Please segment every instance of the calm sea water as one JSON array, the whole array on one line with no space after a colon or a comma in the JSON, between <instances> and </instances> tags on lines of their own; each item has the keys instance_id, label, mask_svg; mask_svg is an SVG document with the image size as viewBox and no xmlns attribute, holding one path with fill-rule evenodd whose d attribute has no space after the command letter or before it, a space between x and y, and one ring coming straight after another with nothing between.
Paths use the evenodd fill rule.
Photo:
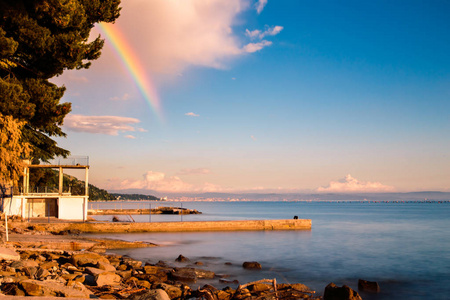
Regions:
<instances>
[{"instance_id":1,"label":"calm sea water","mask_svg":"<svg viewBox=\"0 0 450 300\"><path fill-rule=\"evenodd\" d=\"M341 285L345 284L357 290L358 279L377 281L381 287L381 293L374 295L361 293L364 299L450 299L450 203L407 203L315 202L250 202L188 202L167 204L203 211L202 215L176 216L132 216L138 222L216 220L253 219L291 219L294 215L312 220L312 229L307 231L223 232L116 234L107 236L131 241L136 240L154 242L162 246L153 248L118 250L113 252L152 263L163 260L175 265L174 260L180 253L192 260L204 262L204 267L220 274L226 274L242 283L265 278L276 278L278 282L302 283L322 294L325 286L331 282ZM105 203L92 205L103 207L154 207L158 205L154 202L117 204ZM262 271L244 271L241 266L244 261L259 261L263 267ZM219 287L226 286L217 280L207 282ZM103 216L98 219L110 219L110 216ZM195 287L206 283L200 281ZM125 221L128 216L121 216ZM231 262L231 266L224 263Z\"/></svg>"}]
</instances>

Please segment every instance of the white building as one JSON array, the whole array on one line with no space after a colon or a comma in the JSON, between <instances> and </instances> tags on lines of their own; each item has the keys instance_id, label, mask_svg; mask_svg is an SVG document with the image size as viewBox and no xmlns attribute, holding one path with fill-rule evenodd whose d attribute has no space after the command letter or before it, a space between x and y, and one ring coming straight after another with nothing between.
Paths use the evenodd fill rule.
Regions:
<instances>
[{"instance_id":1,"label":"white building","mask_svg":"<svg viewBox=\"0 0 450 300\"><path fill-rule=\"evenodd\" d=\"M89 168L88 157L71 157L52 161L52 164L44 164L34 165L27 162L24 168L23 179L23 190L8 197L4 198L1 204L1 211L8 215L17 215L22 217L23 219L51 217L69 220L81 220L85 221L87 218L87 213L89 196L88 181L88 174ZM30 170L38 168L47 168L59 170L59 185L57 191L48 191L45 187L41 190L31 190L29 185L30 177ZM63 169L85 169L85 188L84 195L72 195L70 189L68 190L63 187Z\"/></svg>"}]
</instances>

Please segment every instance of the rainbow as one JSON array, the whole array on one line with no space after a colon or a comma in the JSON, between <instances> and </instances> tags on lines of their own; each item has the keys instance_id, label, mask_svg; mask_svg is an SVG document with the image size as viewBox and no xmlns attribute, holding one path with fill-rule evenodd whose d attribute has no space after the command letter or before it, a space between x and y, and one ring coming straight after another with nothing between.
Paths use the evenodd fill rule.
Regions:
<instances>
[{"instance_id":1,"label":"rainbow","mask_svg":"<svg viewBox=\"0 0 450 300\"><path fill-rule=\"evenodd\" d=\"M142 68L143 64L139 61L139 57L135 53L118 27L107 23L99 23L98 27L102 33L104 33L107 41L111 44L125 67L135 83L140 93L158 118L162 123L164 120L163 115L158 95L154 86L147 72Z\"/></svg>"}]
</instances>

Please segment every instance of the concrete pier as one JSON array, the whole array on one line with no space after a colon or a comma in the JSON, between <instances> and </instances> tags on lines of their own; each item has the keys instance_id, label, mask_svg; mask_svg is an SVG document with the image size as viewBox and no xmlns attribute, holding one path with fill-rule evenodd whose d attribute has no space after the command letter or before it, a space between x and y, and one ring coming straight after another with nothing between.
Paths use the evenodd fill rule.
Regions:
<instances>
[{"instance_id":1,"label":"concrete pier","mask_svg":"<svg viewBox=\"0 0 450 300\"><path fill-rule=\"evenodd\" d=\"M180 222L160 222L142 223L120 222L111 222L59 223L46 223L32 224L35 230L56 232L73 229L88 233L110 233L165 232L190 232L213 231L252 231L275 230L311 230L311 219L282 219L280 220L245 220L223 221L202 221ZM29 223L22 223L24 227L29 226ZM17 222L16 227L22 227Z\"/></svg>"}]
</instances>

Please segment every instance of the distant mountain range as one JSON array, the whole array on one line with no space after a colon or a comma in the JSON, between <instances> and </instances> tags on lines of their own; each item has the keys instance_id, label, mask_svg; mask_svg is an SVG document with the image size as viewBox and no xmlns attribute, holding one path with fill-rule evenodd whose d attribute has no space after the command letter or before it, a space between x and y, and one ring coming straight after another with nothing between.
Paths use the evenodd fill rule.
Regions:
<instances>
[{"instance_id":1,"label":"distant mountain range","mask_svg":"<svg viewBox=\"0 0 450 300\"><path fill-rule=\"evenodd\" d=\"M315 201L328 201L337 200L341 201L345 200L364 201L364 200L371 201L450 201L450 192L428 191L422 191L420 192L390 193L205 193L189 194L185 193L167 194L168 200L180 198L196 198L196 200L229 200L233 199L238 200L271 201L306 201L310 200ZM122 190L120 191L110 191L110 193L139 194L150 194L155 195L162 194L155 191L137 190Z\"/></svg>"}]
</instances>

